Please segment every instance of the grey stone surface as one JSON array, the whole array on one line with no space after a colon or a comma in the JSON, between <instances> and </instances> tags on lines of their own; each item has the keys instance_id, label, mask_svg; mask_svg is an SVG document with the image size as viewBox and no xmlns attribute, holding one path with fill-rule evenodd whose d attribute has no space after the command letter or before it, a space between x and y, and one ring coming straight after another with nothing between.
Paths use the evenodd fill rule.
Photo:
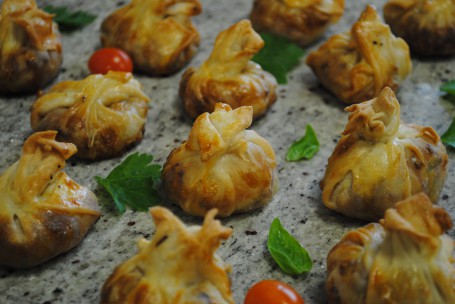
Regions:
<instances>
[{"instance_id":1,"label":"grey stone surface","mask_svg":"<svg viewBox=\"0 0 455 304\"><path fill-rule=\"evenodd\" d=\"M251 128L270 141L277 155L280 189L270 204L263 209L222 220L223 224L233 227L233 234L219 249L218 254L233 266L232 287L236 303L241 303L248 288L255 282L265 279L278 279L291 284L308 303L326 303L326 297L324 289L327 253L347 230L356 228L366 223L347 218L323 207L319 186L327 161L347 121L347 114L343 111L344 105L319 85L318 81L302 58L300 65L289 74L289 84L279 87L279 99L266 116L253 124ZM114 211L110 200L97 185L93 177L97 175L104 176L127 155L135 151L154 154L157 163L163 164L170 151L187 138L192 122L185 117L177 92L182 71L172 76L160 78L137 75L151 101L145 135L141 143L121 157L102 161L92 162L70 159L65 170L74 180L96 191L104 214L78 247L40 266L27 270L13 270L0 268L0 303L98 303L102 284L118 264L136 253L136 241L142 237L150 238L155 229L148 213L128 211L120 216ZM440 135L446 130L455 114L455 104L442 97L438 89L442 82L455 78L455 58L433 59L413 58L413 71L398 92L403 121L433 126ZM39 3L65 4L74 9L82 9L94 12L99 16L94 23L82 29L63 35L64 61L60 74L54 82L73 79L81 79L88 75L87 62L90 55L99 45L99 27L105 16L117 6L123 5L126 1L59 0ZM30 107L36 96L9 97L1 96L0 101L0 173L19 158L23 142L32 132L29 121ZM202 0L204 12L194 19L201 34L201 48L190 64L197 66L208 56L217 32L247 16L253 0ZM310 253L314 263L311 272L298 276L288 276L280 270L267 251L266 241L270 224L275 217L279 217L282 223ZM312 160L293 163L284 162L285 153L292 142L304 135L305 127L309 123L314 127L321 143L320 150ZM448 148L449 157L448 176L438 204L455 216L455 151ZM346 12L339 23L329 29L320 41L309 47L308 52L334 33L347 30L368 2L348 0ZM200 224L200 219L188 216L176 207L163 202L187 224ZM385 1L372 1L380 10ZM455 230L448 232L454 238Z\"/></svg>"}]
</instances>

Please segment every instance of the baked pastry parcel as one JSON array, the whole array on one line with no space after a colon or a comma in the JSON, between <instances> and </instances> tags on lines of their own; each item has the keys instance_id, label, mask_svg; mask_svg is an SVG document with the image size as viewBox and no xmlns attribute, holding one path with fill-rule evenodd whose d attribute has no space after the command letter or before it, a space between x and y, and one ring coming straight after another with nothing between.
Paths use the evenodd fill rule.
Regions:
<instances>
[{"instance_id":1,"label":"baked pastry parcel","mask_svg":"<svg viewBox=\"0 0 455 304\"><path fill-rule=\"evenodd\" d=\"M116 72L110 71L106 75L96 74L79 81L64 81L54 86L45 94L38 98L32 106L31 117L31 125L34 131L53 130L58 130L58 140L73 143L78 147L77 157L89 159L100 159L112 157L119 155L132 145L142 139L147 115L149 98L142 92L140 83L134 79L131 73Z\"/></svg>"},{"instance_id":2,"label":"baked pastry parcel","mask_svg":"<svg viewBox=\"0 0 455 304\"><path fill-rule=\"evenodd\" d=\"M412 70L412 64L408 45L403 39L395 37L391 32L389 26L383 23L373 6L368 5L350 31L333 36L316 50L310 53L307 58L307 63L319 79L322 84L342 101L349 104L365 101L375 97L386 85L396 91L400 84Z\"/></svg>"},{"instance_id":3,"label":"baked pastry parcel","mask_svg":"<svg viewBox=\"0 0 455 304\"><path fill-rule=\"evenodd\" d=\"M248 20L242 20L218 34L211 55L198 69L192 67L185 71L181 79L179 93L187 113L194 118L205 112L213 112L216 102L222 102L228 104L233 108L237 108L241 106L252 106L254 118L262 116L277 99L276 92L277 83L274 77L269 73L265 71L256 63L250 59L264 47L264 40L252 29L251 24Z\"/></svg>"},{"instance_id":4,"label":"baked pastry parcel","mask_svg":"<svg viewBox=\"0 0 455 304\"><path fill-rule=\"evenodd\" d=\"M392 207L397 202L417 193L422 192L426 193L433 203L437 202L446 177L448 159L445 148L434 128L411 124L400 123L400 106L392 90L386 86L377 97L369 101L347 107L346 111L350 112L348 121L342 136L329 159L324 177L320 184L322 191L322 199L325 206L350 217L368 220L377 220L382 218L386 209Z\"/></svg>"},{"instance_id":5,"label":"baked pastry parcel","mask_svg":"<svg viewBox=\"0 0 455 304\"><path fill-rule=\"evenodd\" d=\"M250 18L254 28L258 31L263 31L286 37L302 46L306 46L314 41L323 34L330 24L337 22L342 15L344 10L344 0L255 0L251 11Z\"/></svg>"},{"instance_id":6,"label":"baked pastry parcel","mask_svg":"<svg viewBox=\"0 0 455 304\"><path fill-rule=\"evenodd\" d=\"M269 142L251 130L245 130L252 122L253 109L249 106L240 107L234 110L227 104L217 103L213 113L204 113L197 118L191 130L188 140L170 153L163 167L162 174L162 181L166 197L170 200L177 203L185 211L193 215L204 216L211 208L218 208L220 216L228 216L234 213L243 212L264 206L271 200L278 187L275 152Z\"/></svg>"},{"instance_id":7,"label":"baked pastry parcel","mask_svg":"<svg viewBox=\"0 0 455 304\"><path fill-rule=\"evenodd\" d=\"M444 233L452 227L452 221L448 213L443 209L432 205L431 201L425 194L421 193L406 199L386 211L384 219L378 224L374 223L349 232L329 252L327 260L327 272L328 276L326 287L329 303L364 303L368 304L379 303L455 303L455 276L454 241Z\"/></svg>"},{"instance_id":8,"label":"baked pastry parcel","mask_svg":"<svg viewBox=\"0 0 455 304\"><path fill-rule=\"evenodd\" d=\"M53 22L53 15L47 13L39 9L34 0L5 0L1 6L0 25L0 93L17 93L32 92L42 88L58 74L62 59L62 48L57 24Z\"/></svg>"},{"instance_id":9,"label":"baked pastry parcel","mask_svg":"<svg viewBox=\"0 0 455 304\"><path fill-rule=\"evenodd\" d=\"M160 207L154 207L149 210L156 225L156 232L151 241L143 239L138 242L139 253L118 266L102 287L101 303L149 303L196 304L205 303L230 304L234 303L232 296L229 277L230 267L223 262L215 252L222 241L227 239L232 234L232 229L223 227L219 221L214 219L217 210L212 210L207 213L202 226L195 226L187 227L173 214L167 209Z\"/></svg>"},{"instance_id":10,"label":"baked pastry parcel","mask_svg":"<svg viewBox=\"0 0 455 304\"><path fill-rule=\"evenodd\" d=\"M61 171L65 165L65 160L76 152L76 147L72 144L55 141L56 131L46 131L33 134L25 141L20 159L5 170L0 177L0 236L0 265L17 268L23 268L35 266L71 249L79 244L91 226L101 215L97 202L97 198L89 189L78 184L65 173Z\"/></svg>"},{"instance_id":11,"label":"baked pastry parcel","mask_svg":"<svg viewBox=\"0 0 455 304\"><path fill-rule=\"evenodd\" d=\"M428 55L451 55L455 54L455 43L452 42L455 40L455 0L389 0L384 7L384 18L396 35L402 37L409 45L412 51L419 54Z\"/></svg>"},{"instance_id":12,"label":"baked pastry parcel","mask_svg":"<svg viewBox=\"0 0 455 304\"><path fill-rule=\"evenodd\" d=\"M133 61L134 69L153 75L165 75L173 73L181 69L194 55L199 45L199 34L191 21L191 17L201 13L202 7L199 0L132 0L129 4L116 10L105 19L101 26L101 41L104 47L117 47L128 53Z\"/></svg>"}]
</instances>

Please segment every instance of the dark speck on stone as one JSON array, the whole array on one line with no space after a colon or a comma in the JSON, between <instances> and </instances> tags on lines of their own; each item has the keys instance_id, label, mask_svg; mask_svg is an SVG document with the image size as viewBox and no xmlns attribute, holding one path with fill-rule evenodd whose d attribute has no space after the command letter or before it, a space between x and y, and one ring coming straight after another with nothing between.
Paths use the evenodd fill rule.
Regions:
<instances>
[{"instance_id":1,"label":"dark speck on stone","mask_svg":"<svg viewBox=\"0 0 455 304\"><path fill-rule=\"evenodd\" d=\"M75 260L70 263L75 264L81 263L80 262L80 260L76 259L78 260Z\"/></svg>"},{"instance_id":2,"label":"dark speck on stone","mask_svg":"<svg viewBox=\"0 0 455 304\"><path fill-rule=\"evenodd\" d=\"M442 200L446 200L450 197L446 194L445 194L442 196Z\"/></svg>"},{"instance_id":3,"label":"dark speck on stone","mask_svg":"<svg viewBox=\"0 0 455 304\"><path fill-rule=\"evenodd\" d=\"M57 287L57 288L53 290L53 294L59 294L63 293L63 290L61 288Z\"/></svg>"},{"instance_id":4,"label":"dark speck on stone","mask_svg":"<svg viewBox=\"0 0 455 304\"><path fill-rule=\"evenodd\" d=\"M257 235L257 231L247 231L249 230L245 231L245 234L248 235Z\"/></svg>"},{"instance_id":5,"label":"dark speck on stone","mask_svg":"<svg viewBox=\"0 0 455 304\"><path fill-rule=\"evenodd\" d=\"M129 226L134 226L135 224L135 222L133 221L131 221L126 224Z\"/></svg>"},{"instance_id":6,"label":"dark speck on stone","mask_svg":"<svg viewBox=\"0 0 455 304\"><path fill-rule=\"evenodd\" d=\"M126 3L124 1L120 1L115 4L119 7L124 5Z\"/></svg>"}]
</instances>

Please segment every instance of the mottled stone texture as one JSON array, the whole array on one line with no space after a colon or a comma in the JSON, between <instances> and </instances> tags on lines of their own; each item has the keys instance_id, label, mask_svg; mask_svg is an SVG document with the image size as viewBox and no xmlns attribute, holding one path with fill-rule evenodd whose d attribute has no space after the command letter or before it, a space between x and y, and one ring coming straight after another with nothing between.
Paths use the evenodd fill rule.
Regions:
<instances>
[{"instance_id":1,"label":"mottled stone texture","mask_svg":"<svg viewBox=\"0 0 455 304\"><path fill-rule=\"evenodd\" d=\"M233 265L232 286L236 303L242 303L246 290L255 282L265 279L279 279L291 284L310 303L326 303L324 290L327 253L346 231L366 224L332 212L323 206L318 182L322 179L327 161L347 121L347 114L343 110L344 105L320 85L302 58L300 65L289 74L289 84L278 88L278 100L264 117L253 124L251 128L270 141L277 154L280 189L270 204L263 209L221 220L223 224L234 228L233 236L218 250L221 257ZM93 163L70 158L65 170L74 180L90 188L98 195L104 214L79 246L73 250L31 270L11 270L0 268L0 303L98 303L101 286L117 264L136 253L136 240L144 236L148 239L155 230L148 213L128 211L120 216L114 211L111 201L97 185L93 177L97 175L106 176L126 155L136 151L152 153L157 163L163 164L170 151L187 138L192 122L185 114L178 96L179 81L183 70L172 76L161 78L136 75L151 99L150 108L143 141L122 157ZM402 120L409 122L432 126L440 135L446 130L455 114L455 104L442 96L438 89L442 82L455 78L455 58L425 59L414 57L413 71L396 95L401 103ZM105 16L117 6L123 5L126 1L98 0L40 1L56 5L64 4L71 8L88 10L98 15L94 23L82 29L63 34L64 59L60 74L54 82L72 79L80 79L88 75L87 62L92 52L99 47L99 27ZM32 132L29 121L30 107L36 96L0 97L0 172L4 171L11 163L18 159L23 142ZM203 0L203 13L194 19L201 34L201 48L189 65L200 65L210 53L216 34L233 23L248 16L253 0ZM312 272L299 276L289 276L282 273L267 251L266 242L270 224L275 217L279 217L282 223L309 252L314 262ZM308 123L314 127L321 143L320 151L311 160L292 163L285 162L285 154L291 143L302 136ZM332 34L349 29L365 6L365 1L346 1L347 9L340 22L330 28L320 40L307 49L309 53ZM439 203L455 218L455 149L448 149L449 156L448 175ZM201 220L186 215L175 206L163 201L187 224L200 224ZM382 13L383 1L372 1ZM455 237L455 231L451 229L450 234Z\"/></svg>"}]
</instances>

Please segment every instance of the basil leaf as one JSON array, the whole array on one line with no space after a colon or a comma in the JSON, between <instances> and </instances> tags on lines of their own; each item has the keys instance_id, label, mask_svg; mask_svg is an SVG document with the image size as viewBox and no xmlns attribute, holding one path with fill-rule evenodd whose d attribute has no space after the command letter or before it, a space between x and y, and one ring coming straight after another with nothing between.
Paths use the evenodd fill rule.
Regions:
<instances>
[{"instance_id":1,"label":"basil leaf","mask_svg":"<svg viewBox=\"0 0 455 304\"><path fill-rule=\"evenodd\" d=\"M274 75L279 84L287 84L287 73L300 63L300 57L304 55L305 51L296 44L285 38L267 33L262 33L260 34L266 45L251 59L260 65L265 70Z\"/></svg>"},{"instance_id":2,"label":"basil leaf","mask_svg":"<svg viewBox=\"0 0 455 304\"><path fill-rule=\"evenodd\" d=\"M278 218L275 218L270 228L267 245L269 251L274 259L283 271L291 275L295 275L310 271L312 267L312 262L308 253L295 239L288 231L283 228Z\"/></svg>"},{"instance_id":3,"label":"basil leaf","mask_svg":"<svg viewBox=\"0 0 455 304\"><path fill-rule=\"evenodd\" d=\"M444 84L440 87L440 90L449 93L447 94L455 95L455 79Z\"/></svg>"},{"instance_id":4,"label":"basil leaf","mask_svg":"<svg viewBox=\"0 0 455 304\"><path fill-rule=\"evenodd\" d=\"M318 152L319 148L319 142L316 135L314 130L309 123L306 127L306 132L304 136L299 140L291 145L286 155L286 161L296 161L300 160L304 158L306 159L310 159Z\"/></svg>"},{"instance_id":5,"label":"basil leaf","mask_svg":"<svg viewBox=\"0 0 455 304\"><path fill-rule=\"evenodd\" d=\"M448 129L441 137L442 142L454 148L455 148L455 117Z\"/></svg>"},{"instance_id":6,"label":"basil leaf","mask_svg":"<svg viewBox=\"0 0 455 304\"><path fill-rule=\"evenodd\" d=\"M69 29L75 29L89 24L97 18L97 16L88 13L83 11L70 12L66 7L62 6L48 6L50 5L44 7L44 11L55 15L53 20L61 26L65 27Z\"/></svg>"},{"instance_id":7,"label":"basil leaf","mask_svg":"<svg viewBox=\"0 0 455 304\"><path fill-rule=\"evenodd\" d=\"M112 170L106 178L95 176L95 180L110 194L118 210L123 214L126 209L126 204L135 210L146 211L150 207L157 204L160 200L159 192L156 185L160 182L161 169L161 165L154 165L150 164L154 156L147 154L140 154L137 152L128 157L120 164Z\"/></svg>"}]
</instances>

